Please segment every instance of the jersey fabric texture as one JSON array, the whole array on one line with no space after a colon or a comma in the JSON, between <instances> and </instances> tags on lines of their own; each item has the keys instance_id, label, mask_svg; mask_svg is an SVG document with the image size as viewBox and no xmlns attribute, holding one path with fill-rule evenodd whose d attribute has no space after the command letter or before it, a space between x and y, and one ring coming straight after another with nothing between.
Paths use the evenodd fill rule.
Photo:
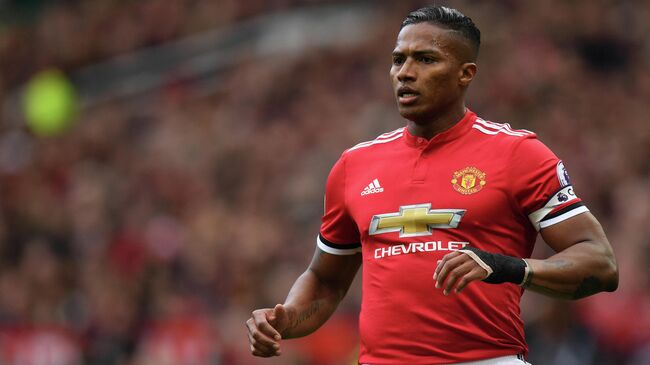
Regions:
<instances>
[{"instance_id":1,"label":"jersey fabric texture","mask_svg":"<svg viewBox=\"0 0 650 365\"><path fill-rule=\"evenodd\" d=\"M588 210L574 192L563 164L532 132L512 129L509 125L484 121L468 110L463 118L453 127L429 140L414 136L402 128L346 150L331 170L326 186L325 209L317 245L324 252L339 255L362 254L362 302L359 323L361 337L360 364L447 364L527 353L519 304L523 288L510 283L496 285L479 282L472 283L459 295L444 296L432 278L437 263L445 254L469 245L486 251L525 258L531 254L538 231Z\"/></svg>"}]
</instances>

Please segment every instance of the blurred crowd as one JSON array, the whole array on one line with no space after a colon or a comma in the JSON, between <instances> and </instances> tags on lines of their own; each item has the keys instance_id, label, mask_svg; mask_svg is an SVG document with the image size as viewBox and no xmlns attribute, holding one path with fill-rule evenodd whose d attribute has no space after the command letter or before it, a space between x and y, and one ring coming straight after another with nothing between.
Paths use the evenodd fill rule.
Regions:
<instances>
[{"instance_id":1,"label":"blurred crowd","mask_svg":"<svg viewBox=\"0 0 650 365\"><path fill-rule=\"evenodd\" d=\"M134 99L109 101L82 110L66 134L37 138L27 128L0 122L0 364L97 365L192 364L233 365L262 364L353 364L357 349L356 316L360 298L358 282L326 327L306 339L285 342L281 359L257 360L249 355L244 323L252 310L281 302L296 277L305 269L315 248L325 182L329 169L345 148L405 124L397 114L388 78L390 52L402 18L422 1L379 2L374 26L363 43L265 59L243 56L228 69L215 94L198 93L190 81L172 83ZM576 302L557 301L526 292L521 306L531 350L529 361L536 365L641 365L650 363L650 132L647 117L650 92L649 3L644 1L555 1L531 2L507 1L448 1L473 18L483 33L478 75L469 92L468 106L484 118L532 130L565 162L577 192L603 224L619 261L621 280L619 290ZM334 1L229 1L179 0L126 2L103 0L47 2L32 19L5 26L0 33L0 90L11 93L39 69L53 66L67 70L211 28L233 26L240 20L293 7ZM552 253L540 241L535 255L546 256Z\"/></svg>"},{"instance_id":2,"label":"blurred crowd","mask_svg":"<svg viewBox=\"0 0 650 365\"><path fill-rule=\"evenodd\" d=\"M344 0L218 0L144 0L136 1L96 0L91 1L69 0L2 0L0 4L0 20L4 23L0 32L0 94L24 82L37 69L53 65L64 70L70 70L145 47L159 45L177 38L228 25L263 14L302 5L340 3Z\"/></svg>"}]
</instances>

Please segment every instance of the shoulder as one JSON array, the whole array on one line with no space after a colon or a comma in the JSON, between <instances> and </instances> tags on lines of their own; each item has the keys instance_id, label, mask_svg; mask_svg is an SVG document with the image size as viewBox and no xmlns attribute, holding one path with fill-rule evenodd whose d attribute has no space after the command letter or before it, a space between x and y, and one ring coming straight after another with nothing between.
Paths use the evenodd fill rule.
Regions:
<instances>
[{"instance_id":1,"label":"shoulder","mask_svg":"<svg viewBox=\"0 0 650 365\"><path fill-rule=\"evenodd\" d=\"M370 151L380 147L386 147L400 140L403 136L404 131L404 127L397 129L390 132L384 133L376 137L375 139L359 143L349 148L343 152L343 156L354 154L362 154L365 152L370 152Z\"/></svg>"},{"instance_id":2,"label":"shoulder","mask_svg":"<svg viewBox=\"0 0 650 365\"><path fill-rule=\"evenodd\" d=\"M501 150L514 150L523 151L543 149L548 149L538 138L537 134L531 131L524 129L513 129L509 123L499 123L482 119L483 118L477 117L472 126L472 136L482 141L492 147Z\"/></svg>"},{"instance_id":3,"label":"shoulder","mask_svg":"<svg viewBox=\"0 0 650 365\"><path fill-rule=\"evenodd\" d=\"M393 148L394 144L402 139L405 127L402 127L392 131L384 133L376 137L375 139L359 143L343 151L339 158L334 165L330 173L330 178L337 176L343 178L347 169L349 164L356 165L360 163L362 164L372 159L374 160L377 155L378 149Z\"/></svg>"},{"instance_id":4,"label":"shoulder","mask_svg":"<svg viewBox=\"0 0 650 365\"><path fill-rule=\"evenodd\" d=\"M499 123L485 120L477 116L472 126L474 130L479 132L483 135L491 137L495 137L495 139L505 139L513 142L519 139L536 139L537 137L534 132L524 129L513 129L509 123Z\"/></svg>"}]
</instances>

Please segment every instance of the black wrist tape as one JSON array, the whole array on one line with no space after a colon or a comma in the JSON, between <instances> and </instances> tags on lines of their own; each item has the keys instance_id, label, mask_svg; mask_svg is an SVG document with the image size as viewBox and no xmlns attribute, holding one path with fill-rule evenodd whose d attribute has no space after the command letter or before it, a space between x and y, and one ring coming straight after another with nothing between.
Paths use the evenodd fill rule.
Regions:
<instances>
[{"instance_id":1,"label":"black wrist tape","mask_svg":"<svg viewBox=\"0 0 650 365\"><path fill-rule=\"evenodd\" d=\"M468 250L473 252L486 264L494 271L482 281L495 284L507 282L514 283L518 285L521 284L524 278L526 265L525 261L522 259L495 253L491 253L472 247L465 247L464 250Z\"/></svg>"}]
</instances>

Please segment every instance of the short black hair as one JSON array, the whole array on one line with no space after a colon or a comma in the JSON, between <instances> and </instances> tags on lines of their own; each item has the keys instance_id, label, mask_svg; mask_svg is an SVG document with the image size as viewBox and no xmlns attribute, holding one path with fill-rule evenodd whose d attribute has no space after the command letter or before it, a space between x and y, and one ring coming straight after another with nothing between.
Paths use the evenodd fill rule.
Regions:
<instances>
[{"instance_id":1,"label":"short black hair","mask_svg":"<svg viewBox=\"0 0 650 365\"><path fill-rule=\"evenodd\" d=\"M475 58L478 54L480 46L480 31L473 22L471 18L465 15L456 9L443 6L427 6L414 11L407 15L401 25L400 30L406 26L426 22L453 30L469 42L473 49Z\"/></svg>"}]
</instances>

